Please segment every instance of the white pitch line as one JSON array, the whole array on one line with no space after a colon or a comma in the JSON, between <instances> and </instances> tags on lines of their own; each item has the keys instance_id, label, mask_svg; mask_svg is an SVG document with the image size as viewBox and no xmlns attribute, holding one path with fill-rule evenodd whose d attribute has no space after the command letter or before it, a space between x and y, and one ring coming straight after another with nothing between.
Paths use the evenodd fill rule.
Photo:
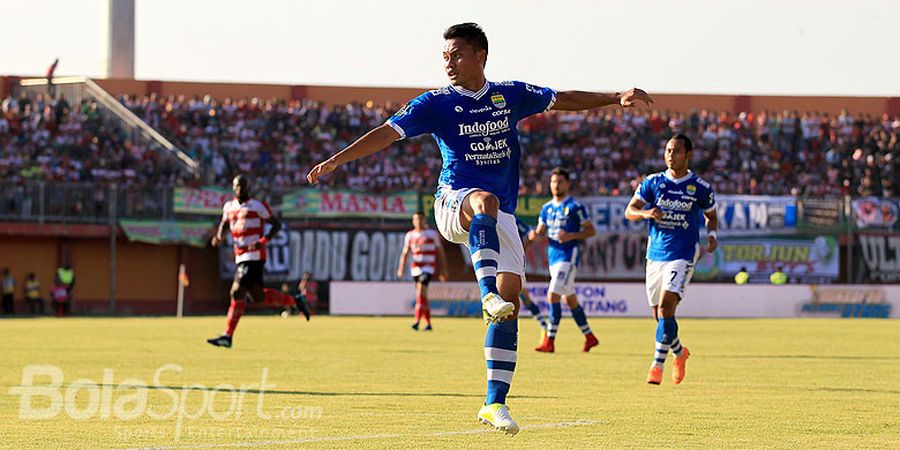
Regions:
<instances>
[{"instance_id":1,"label":"white pitch line","mask_svg":"<svg viewBox=\"0 0 900 450\"><path fill-rule=\"evenodd\" d=\"M549 423L545 424L529 425L520 427L520 430L531 430L551 428L557 428L577 426L588 425L593 425L599 423L598 421L588 420L577 420L570 422ZM494 433L499 432L493 428L481 428L481 429L447 432L442 432L424 435L419 435L422 437L433 437L474 434L487 433Z\"/></svg>"},{"instance_id":2,"label":"white pitch line","mask_svg":"<svg viewBox=\"0 0 900 450\"><path fill-rule=\"evenodd\" d=\"M124 450L164 450L187 449L222 448L237 447L257 447L273 445L286 445L312 443L361 440L373 440L393 438L436 437L490 433L497 433L498 431L492 428L481 428L472 430L439 432L422 434L380 434L310 438L292 440L234 443L177 445L173 446L162 446L120 449ZM574 421L521 426L521 430L532 430L581 426L597 424L601 422L591 420L576 420Z\"/></svg>"}]
</instances>

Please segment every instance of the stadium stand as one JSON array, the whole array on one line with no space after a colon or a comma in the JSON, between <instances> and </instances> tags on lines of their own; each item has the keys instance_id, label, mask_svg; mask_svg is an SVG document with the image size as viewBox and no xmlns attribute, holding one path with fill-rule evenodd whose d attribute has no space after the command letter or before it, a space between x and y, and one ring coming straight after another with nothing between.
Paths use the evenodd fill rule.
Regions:
<instances>
[{"instance_id":1,"label":"stadium stand","mask_svg":"<svg viewBox=\"0 0 900 450\"><path fill-rule=\"evenodd\" d=\"M897 179L900 174L900 117L854 115L845 110L839 113L791 111L731 114L700 110L691 114L607 109L584 113L549 113L520 122L524 152L522 160L522 194L546 194L544 183L553 167L560 165L575 168L578 181L572 192L577 195L628 195L643 174L658 170L658 155L667 138L678 131L689 134L697 144L692 167L725 194L786 195L848 195L895 197L900 195ZM266 189L279 190L305 185L305 174L312 163L341 148L371 127L383 122L397 105L354 103L330 107L318 102L173 96L121 96L122 104L179 146L204 169L199 180L189 176L165 158L124 138L124 133L110 121L101 119L97 103L86 100L71 106L64 97L54 101L43 95L29 97L23 94L2 99L0 113L0 171L6 183L27 180L104 183L114 181L124 187L157 187L192 184L218 184L237 171L271 181ZM348 166L344 176L328 178L322 188L346 187L373 192L434 189L441 159L432 139L425 137L398 142L387 151Z\"/></svg>"}]
</instances>

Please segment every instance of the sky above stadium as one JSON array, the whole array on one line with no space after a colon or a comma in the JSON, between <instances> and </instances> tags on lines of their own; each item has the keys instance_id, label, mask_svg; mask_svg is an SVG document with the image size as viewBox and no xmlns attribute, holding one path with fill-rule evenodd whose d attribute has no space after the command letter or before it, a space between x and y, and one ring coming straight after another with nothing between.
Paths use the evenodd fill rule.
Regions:
<instances>
[{"instance_id":1,"label":"sky above stadium","mask_svg":"<svg viewBox=\"0 0 900 450\"><path fill-rule=\"evenodd\" d=\"M491 43L487 69L488 79L519 79L556 88L613 91L637 85L651 92L690 93L900 96L900 62L896 27L900 20L900 8L891 0L825 2L812 0L696 1L656 0L597 1L463 0L448 2L413 0L373 1L351 0L292 1L288 0L136 0L136 79L256 82L267 83L428 87L447 84L441 65L442 31L454 22L475 21L483 26ZM104 77L105 37L102 11L107 1L0 0L6 41L0 48L0 74L40 75L57 55L62 59L57 74Z\"/></svg>"}]
</instances>

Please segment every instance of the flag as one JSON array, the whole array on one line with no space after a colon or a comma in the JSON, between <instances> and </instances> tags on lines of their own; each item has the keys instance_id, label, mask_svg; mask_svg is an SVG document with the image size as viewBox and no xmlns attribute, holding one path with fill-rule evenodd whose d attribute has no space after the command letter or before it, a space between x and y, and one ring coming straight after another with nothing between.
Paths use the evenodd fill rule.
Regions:
<instances>
[{"instance_id":1,"label":"flag","mask_svg":"<svg viewBox=\"0 0 900 450\"><path fill-rule=\"evenodd\" d=\"M187 287L190 285L190 281L188 275L187 275L185 266L183 264L181 265L180 265L178 277L179 283L185 287Z\"/></svg>"}]
</instances>

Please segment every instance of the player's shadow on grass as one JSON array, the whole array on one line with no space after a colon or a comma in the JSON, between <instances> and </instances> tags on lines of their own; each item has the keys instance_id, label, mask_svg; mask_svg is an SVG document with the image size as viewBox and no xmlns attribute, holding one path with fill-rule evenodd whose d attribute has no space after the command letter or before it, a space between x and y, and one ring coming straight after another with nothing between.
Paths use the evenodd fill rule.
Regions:
<instances>
[{"instance_id":1,"label":"player's shadow on grass","mask_svg":"<svg viewBox=\"0 0 900 450\"><path fill-rule=\"evenodd\" d=\"M885 361L900 360L900 356L866 356L844 355L754 355L750 354L744 355L714 355L704 355L711 359L719 358L724 359L803 359L826 360L842 360L849 361L853 360L868 361Z\"/></svg>"},{"instance_id":2,"label":"player's shadow on grass","mask_svg":"<svg viewBox=\"0 0 900 450\"><path fill-rule=\"evenodd\" d=\"M900 390L882 389L861 388L843 387L822 387L818 388L808 389L811 391L836 392L841 392L856 393L861 392L865 393L892 394L900 394Z\"/></svg>"},{"instance_id":3,"label":"player's shadow on grass","mask_svg":"<svg viewBox=\"0 0 900 450\"><path fill-rule=\"evenodd\" d=\"M239 389L234 390L252 394L262 394L312 396L366 396L370 397L377 396L422 397L441 397L484 398L484 394L440 393L430 393L424 392L420 393L410 392L329 392L307 391L281 390ZM224 389L213 387L197 386L133 385L105 384L92 384L89 386L97 386L103 388L126 388L156 390L164 390L166 389L174 391L184 390L193 391L231 391L228 389ZM516 398L529 399L556 399L559 397L547 396L525 396L517 395Z\"/></svg>"},{"instance_id":4,"label":"player's shadow on grass","mask_svg":"<svg viewBox=\"0 0 900 450\"><path fill-rule=\"evenodd\" d=\"M844 355L758 355L748 354L736 355L732 354L726 355L708 354L704 354L702 358L715 359L808 359L817 360L872 361L900 361L900 356L866 356ZM607 353L616 356L647 357L647 353Z\"/></svg>"}]
</instances>

